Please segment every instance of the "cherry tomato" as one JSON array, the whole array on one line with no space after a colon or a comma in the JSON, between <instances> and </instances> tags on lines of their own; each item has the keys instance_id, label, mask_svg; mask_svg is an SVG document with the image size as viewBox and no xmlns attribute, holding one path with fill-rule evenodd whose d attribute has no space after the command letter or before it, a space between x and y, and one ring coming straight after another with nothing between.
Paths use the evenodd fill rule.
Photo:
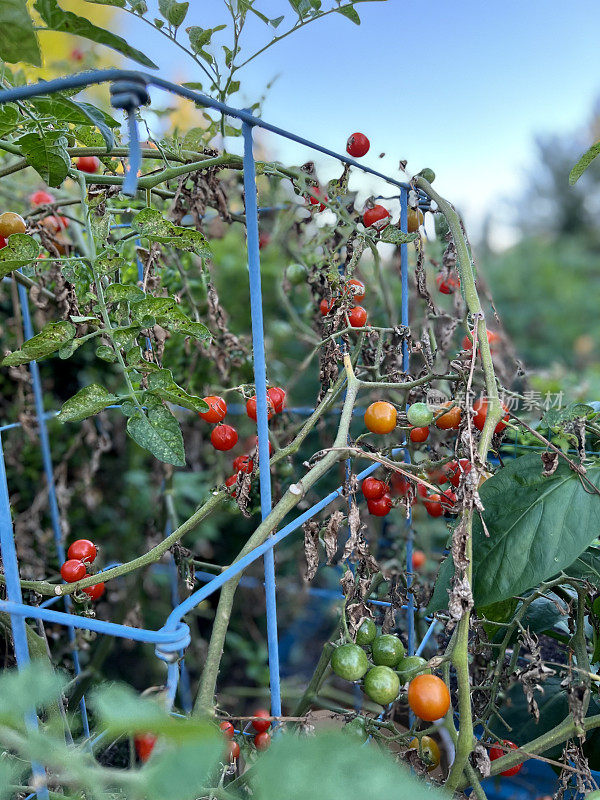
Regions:
<instances>
[{"instance_id":1,"label":"cherry tomato","mask_svg":"<svg viewBox=\"0 0 600 800\"><path fill-rule=\"evenodd\" d=\"M366 210L363 215L363 223L365 227L373 227L378 231L382 230L390 224L390 215L386 208L380 205L376 205L371 208Z\"/></svg>"},{"instance_id":2,"label":"cherry tomato","mask_svg":"<svg viewBox=\"0 0 600 800\"><path fill-rule=\"evenodd\" d=\"M320 302L319 306L320 312L322 316L326 316L331 310L334 304L334 299L328 300L324 297Z\"/></svg>"},{"instance_id":3,"label":"cherry tomato","mask_svg":"<svg viewBox=\"0 0 600 800\"><path fill-rule=\"evenodd\" d=\"M427 499L423 503L426 509L428 514L433 517L438 517L442 515L443 511L441 500L441 496L436 493L429 495Z\"/></svg>"},{"instance_id":4,"label":"cherry tomato","mask_svg":"<svg viewBox=\"0 0 600 800\"><path fill-rule=\"evenodd\" d=\"M271 238L269 234L267 233L260 233L259 236L259 249L263 249L269 245Z\"/></svg>"},{"instance_id":5,"label":"cherry tomato","mask_svg":"<svg viewBox=\"0 0 600 800\"><path fill-rule=\"evenodd\" d=\"M4 237L0 236L0 249L2 249L7 246L8 242L7 241Z\"/></svg>"},{"instance_id":6,"label":"cherry tomato","mask_svg":"<svg viewBox=\"0 0 600 800\"><path fill-rule=\"evenodd\" d=\"M83 156L78 158L76 162L77 169L87 173L94 174L98 172L100 165L99 159L95 156Z\"/></svg>"},{"instance_id":7,"label":"cherry tomato","mask_svg":"<svg viewBox=\"0 0 600 800\"><path fill-rule=\"evenodd\" d=\"M404 656L405 652L404 646L398 637L391 634L383 634L376 637L372 643L372 660L375 665L385 665L389 667L395 667Z\"/></svg>"},{"instance_id":8,"label":"cherry tomato","mask_svg":"<svg viewBox=\"0 0 600 800\"><path fill-rule=\"evenodd\" d=\"M326 206L322 201L323 199L326 203L328 201L328 197L319 186L311 187L311 192L309 195L309 203L312 205L316 205L319 207L315 210L319 212L325 210Z\"/></svg>"},{"instance_id":9,"label":"cherry tomato","mask_svg":"<svg viewBox=\"0 0 600 800\"><path fill-rule=\"evenodd\" d=\"M391 477L391 491L393 495L406 496L409 492L411 483L410 480L400 473L394 472Z\"/></svg>"},{"instance_id":10,"label":"cherry tomato","mask_svg":"<svg viewBox=\"0 0 600 800\"><path fill-rule=\"evenodd\" d=\"M157 740L157 736L147 733L149 734L138 734L134 736L134 744L137 755L141 761L145 762L149 759Z\"/></svg>"},{"instance_id":11,"label":"cherry tomato","mask_svg":"<svg viewBox=\"0 0 600 800\"><path fill-rule=\"evenodd\" d=\"M217 423L222 422L227 412L227 405L224 399L218 396L207 396L203 398L204 402L208 404L209 408L206 412L199 412L199 416L204 420L210 423Z\"/></svg>"},{"instance_id":12,"label":"cherry tomato","mask_svg":"<svg viewBox=\"0 0 600 800\"><path fill-rule=\"evenodd\" d=\"M258 451L258 436L254 437L254 446L257 451ZM271 456L273 453L273 449L274 449L272 444L269 440L269 455Z\"/></svg>"},{"instance_id":13,"label":"cherry tomato","mask_svg":"<svg viewBox=\"0 0 600 800\"><path fill-rule=\"evenodd\" d=\"M364 419L367 429L373 433L380 434L390 433L396 427L397 417L397 413L395 407L390 403L386 401L376 401L368 406L364 415Z\"/></svg>"},{"instance_id":14,"label":"cherry tomato","mask_svg":"<svg viewBox=\"0 0 600 800\"><path fill-rule=\"evenodd\" d=\"M235 428L226 424L218 424L213 430L211 434L211 443L216 450L225 451L232 449L238 441L238 434Z\"/></svg>"},{"instance_id":15,"label":"cherry tomato","mask_svg":"<svg viewBox=\"0 0 600 800\"><path fill-rule=\"evenodd\" d=\"M357 328L365 326L367 321L367 313L365 309L361 306L357 305L349 312L348 316L349 322L351 327Z\"/></svg>"},{"instance_id":16,"label":"cherry tomato","mask_svg":"<svg viewBox=\"0 0 600 800\"><path fill-rule=\"evenodd\" d=\"M100 598L104 594L105 590L105 584L102 582L88 587L83 588L82 591L89 596L92 600L96 600Z\"/></svg>"},{"instance_id":17,"label":"cherry tomato","mask_svg":"<svg viewBox=\"0 0 600 800\"><path fill-rule=\"evenodd\" d=\"M270 387L267 392L268 397L273 405L274 410L276 414L281 414L285 406L286 396L285 390L279 387Z\"/></svg>"},{"instance_id":18,"label":"cherry tomato","mask_svg":"<svg viewBox=\"0 0 600 800\"><path fill-rule=\"evenodd\" d=\"M421 738L420 744L417 738L412 739L409 745L409 749L419 751L420 756L427 767L428 771L432 771L439 765L441 756L439 747L436 740L426 735Z\"/></svg>"},{"instance_id":19,"label":"cherry tomato","mask_svg":"<svg viewBox=\"0 0 600 800\"><path fill-rule=\"evenodd\" d=\"M266 731L258 733L254 736L254 744L257 750L263 751L268 749L271 742L271 737Z\"/></svg>"},{"instance_id":20,"label":"cherry tomato","mask_svg":"<svg viewBox=\"0 0 600 800\"><path fill-rule=\"evenodd\" d=\"M414 570L419 570L425 565L426 561L426 557L422 550L414 550L412 556L412 566Z\"/></svg>"},{"instance_id":21,"label":"cherry tomato","mask_svg":"<svg viewBox=\"0 0 600 800\"><path fill-rule=\"evenodd\" d=\"M253 469L253 461L248 455L242 455L235 458L233 462L233 468L235 472L242 472L246 474L250 474Z\"/></svg>"},{"instance_id":22,"label":"cherry tomato","mask_svg":"<svg viewBox=\"0 0 600 800\"><path fill-rule=\"evenodd\" d=\"M43 190L38 190L30 195L29 200L31 206L36 207L36 206L50 204L55 202L55 197L50 193Z\"/></svg>"},{"instance_id":23,"label":"cherry tomato","mask_svg":"<svg viewBox=\"0 0 600 800\"><path fill-rule=\"evenodd\" d=\"M397 674L390 667L383 665L378 665L369 670L366 675L364 681L364 689L369 698L379 704L384 706L394 701L398 695L400 687L400 682Z\"/></svg>"},{"instance_id":24,"label":"cherry tomato","mask_svg":"<svg viewBox=\"0 0 600 800\"><path fill-rule=\"evenodd\" d=\"M271 722L269 718L270 714L267 710L263 709L259 709L254 712L254 718L251 723L254 730L260 733L265 732L270 728Z\"/></svg>"},{"instance_id":25,"label":"cherry tomato","mask_svg":"<svg viewBox=\"0 0 600 800\"><path fill-rule=\"evenodd\" d=\"M352 681L360 680L368 670L369 664L364 650L356 644L349 643L339 646L334 650L330 660L331 666L333 670L337 675L345 680Z\"/></svg>"},{"instance_id":26,"label":"cherry tomato","mask_svg":"<svg viewBox=\"0 0 600 800\"><path fill-rule=\"evenodd\" d=\"M457 500L456 494L452 490L448 489L441 494L440 498L442 507L445 512L452 512L456 504Z\"/></svg>"},{"instance_id":27,"label":"cherry tomato","mask_svg":"<svg viewBox=\"0 0 600 800\"><path fill-rule=\"evenodd\" d=\"M452 274L445 276L441 272L436 278L438 289L441 293L448 295L453 294L460 285L458 278Z\"/></svg>"},{"instance_id":28,"label":"cherry tomato","mask_svg":"<svg viewBox=\"0 0 600 800\"><path fill-rule=\"evenodd\" d=\"M362 133L356 132L349 137L347 141L346 149L349 155L354 158L359 158L365 155L368 151L370 147L369 139Z\"/></svg>"},{"instance_id":29,"label":"cherry tomato","mask_svg":"<svg viewBox=\"0 0 600 800\"><path fill-rule=\"evenodd\" d=\"M82 561L75 559L69 559L62 564L60 571L61 575L65 582L71 583L83 579L87 573L86 565Z\"/></svg>"},{"instance_id":30,"label":"cherry tomato","mask_svg":"<svg viewBox=\"0 0 600 800\"><path fill-rule=\"evenodd\" d=\"M24 219L19 214L12 212L5 212L0 215L0 236L7 238L11 235L17 233L26 233L26 224Z\"/></svg>"},{"instance_id":31,"label":"cherry tomato","mask_svg":"<svg viewBox=\"0 0 600 800\"><path fill-rule=\"evenodd\" d=\"M65 230L69 227L69 218L62 216L53 215L42 218L40 224L51 232L57 234Z\"/></svg>"},{"instance_id":32,"label":"cherry tomato","mask_svg":"<svg viewBox=\"0 0 600 800\"><path fill-rule=\"evenodd\" d=\"M246 403L246 412L248 417L253 420L257 422L257 400L256 396L255 396L248 399ZM267 419L270 420L275 413L275 410L272 402L268 396L267 399Z\"/></svg>"},{"instance_id":33,"label":"cherry tomato","mask_svg":"<svg viewBox=\"0 0 600 800\"><path fill-rule=\"evenodd\" d=\"M367 507L370 514L380 517L385 516L389 513L393 505L392 499L389 494L384 494L381 498L367 501Z\"/></svg>"},{"instance_id":34,"label":"cherry tomato","mask_svg":"<svg viewBox=\"0 0 600 800\"><path fill-rule=\"evenodd\" d=\"M354 302L359 303L364 299L366 293L365 290L365 286L363 282L355 278L353 278L348 281L348 285L352 294Z\"/></svg>"},{"instance_id":35,"label":"cherry tomato","mask_svg":"<svg viewBox=\"0 0 600 800\"><path fill-rule=\"evenodd\" d=\"M68 558L86 562L92 564L97 555L97 548L92 541L85 539L80 539L73 542L68 549L67 554Z\"/></svg>"},{"instance_id":36,"label":"cherry tomato","mask_svg":"<svg viewBox=\"0 0 600 800\"><path fill-rule=\"evenodd\" d=\"M233 724L230 722L225 720L220 723L219 727L226 739L232 740L235 732Z\"/></svg>"},{"instance_id":37,"label":"cherry tomato","mask_svg":"<svg viewBox=\"0 0 600 800\"><path fill-rule=\"evenodd\" d=\"M450 706L450 694L445 682L435 675L420 674L411 681L408 688L408 700L409 706L415 715L425 721L435 721L444 717Z\"/></svg>"},{"instance_id":38,"label":"cherry tomato","mask_svg":"<svg viewBox=\"0 0 600 800\"><path fill-rule=\"evenodd\" d=\"M228 477L225 481L225 486L229 489L236 486L237 482L237 472ZM234 488L230 493L233 497L237 497L237 490Z\"/></svg>"},{"instance_id":39,"label":"cherry tomato","mask_svg":"<svg viewBox=\"0 0 600 800\"><path fill-rule=\"evenodd\" d=\"M492 746L489 751L489 755L491 762L507 754L505 750L496 746ZM500 773L500 774L507 777L516 775L522 768L523 764L520 763ZM506 748L513 749L518 749L518 746L510 740L503 740L502 743Z\"/></svg>"},{"instance_id":40,"label":"cherry tomato","mask_svg":"<svg viewBox=\"0 0 600 800\"><path fill-rule=\"evenodd\" d=\"M227 756L229 761L232 761L238 758L240 754L240 747L238 743L234 741L227 741Z\"/></svg>"},{"instance_id":41,"label":"cherry tomato","mask_svg":"<svg viewBox=\"0 0 600 800\"><path fill-rule=\"evenodd\" d=\"M428 472L428 475L430 482L442 485L449 481L449 477L453 469L451 461L443 464L436 468L435 468Z\"/></svg>"},{"instance_id":42,"label":"cherry tomato","mask_svg":"<svg viewBox=\"0 0 600 800\"><path fill-rule=\"evenodd\" d=\"M417 402L409 406L406 413L409 424L416 427L428 426L432 421L434 416L433 412L427 403Z\"/></svg>"},{"instance_id":43,"label":"cherry tomato","mask_svg":"<svg viewBox=\"0 0 600 800\"><path fill-rule=\"evenodd\" d=\"M385 482L376 478L368 477L362 481L361 488L364 497L368 500L377 500L387 493L389 488Z\"/></svg>"},{"instance_id":44,"label":"cherry tomato","mask_svg":"<svg viewBox=\"0 0 600 800\"><path fill-rule=\"evenodd\" d=\"M423 213L418 209L409 208L407 215L407 229L409 233L416 232L423 223L424 220Z\"/></svg>"},{"instance_id":45,"label":"cherry tomato","mask_svg":"<svg viewBox=\"0 0 600 800\"><path fill-rule=\"evenodd\" d=\"M431 673L430 669L424 669L427 662L425 659L419 656L407 656L401 660L397 666L396 671L402 684L403 685L412 680L417 675L425 672L429 674Z\"/></svg>"},{"instance_id":46,"label":"cherry tomato","mask_svg":"<svg viewBox=\"0 0 600 800\"><path fill-rule=\"evenodd\" d=\"M418 427L412 429L409 434L411 441L417 443L421 443L426 441L429 435L429 427Z\"/></svg>"},{"instance_id":47,"label":"cherry tomato","mask_svg":"<svg viewBox=\"0 0 600 800\"><path fill-rule=\"evenodd\" d=\"M476 412L473 421L475 427L482 431L486 420L488 407L488 400L480 398L473 403L473 410ZM505 421L509 420L509 412L505 405L502 406L506 413L498 423L493 431L497 434L500 433L506 426Z\"/></svg>"},{"instance_id":48,"label":"cherry tomato","mask_svg":"<svg viewBox=\"0 0 600 800\"><path fill-rule=\"evenodd\" d=\"M450 410L438 418L435 423L439 429L445 430L458 428L461 418L461 410L459 406L455 405L453 407L453 401L445 402L442 407L451 407Z\"/></svg>"},{"instance_id":49,"label":"cherry tomato","mask_svg":"<svg viewBox=\"0 0 600 800\"><path fill-rule=\"evenodd\" d=\"M491 348L493 351L493 344L500 340L500 336L496 333L487 329L487 338ZM471 350L473 345L471 338L466 334L462 341L462 350Z\"/></svg>"},{"instance_id":50,"label":"cherry tomato","mask_svg":"<svg viewBox=\"0 0 600 800\"><path fill-rule=\"evenodd\" d=\"M427 499L429 495L427 487L423 484L419 482L417 484L416 490L418 498Z\"/></svg>"},{"instance_id":51,"label":"cherry tomato","mask_svg":"<svg viewBox=\"0 0 600 800\"><path fill-rule=\"evenodd\" d=\"M375 639L377 632L375 624L370 618L365 618L359 627L356 634L356 643L363 646L371 643Z\"/></svg>"},{"instance_id":52,"label":"cherry tomato","mask_svg":"<svg viewBox=\"0 0 600 800\"><path fill-rule=\"evenodd\" d=\"M461 459L457 462L450 462L450 466L452 466L452 472L449 479L452 486L456 488L459 486L461 475L470 473L472 466L471 462L467 459Z\"/></svg>"}]
</instances>

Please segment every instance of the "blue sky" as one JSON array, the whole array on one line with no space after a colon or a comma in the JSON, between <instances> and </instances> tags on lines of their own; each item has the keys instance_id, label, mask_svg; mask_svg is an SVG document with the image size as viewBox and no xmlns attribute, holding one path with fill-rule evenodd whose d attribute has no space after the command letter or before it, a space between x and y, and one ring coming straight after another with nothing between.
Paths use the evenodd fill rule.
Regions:
<instances>
[{"instance_id":1,"label":"blue sky","mask_svg":"<svg viewBox=\"0 0 600 800\"><path fill-rule=\"evenodd\" d=\"M600 91L599 5L596 0L544 0L489 2L478 0L429 0L425 3L389 1L357 5L362 21L360 28L337 14L310 24L257 58L241 75L247 101L255 100L275 75L279 75L264 104L264 118L343 152L347 135L357 129L368 134L373 146L364 162L396 176L399 159L406 158L411 173L430 165L437 174L436 188L459 206L475 231L488 211L496 218L495 237L500 246L510 241L510 197L519 192L526 172L534 167L534 136L549 133L580 134L582 147L588 144L586 129ZM164 77L197 80L197 66L182 53L175 53L161 36L127 16L118 15L114 23L156 60ZM192 0L185 25L212 26L224 21L222 0ZM307 159L307 152L282 140L267 143L277 157L295 164ZM256 0L256 7L271 17L290 11L287 0ZM247 52L258 49L268 30L259 22L248 26ZM365 195L380 188L368 181L360 184ZM331 173L332 165L322 164L324 178Z\"/></svg>"}]
</instances>

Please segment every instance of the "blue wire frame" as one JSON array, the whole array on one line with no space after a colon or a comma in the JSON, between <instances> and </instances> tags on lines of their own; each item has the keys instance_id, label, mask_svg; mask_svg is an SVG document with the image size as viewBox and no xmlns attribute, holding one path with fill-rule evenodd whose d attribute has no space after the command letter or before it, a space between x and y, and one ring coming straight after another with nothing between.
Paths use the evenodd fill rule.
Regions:
<instances>
[{"instance_id":1,"label":"blue wire frame","mask_svg":"<svg viewBox=\"0 0 600 800\"><path fill-rule=\"evenodd\" d=\"M7 600L0 601L0 609L10 614L18 666L22 669L29 661L25 620L31 618L67 626L73 643L75 629L84 629L107 635L155 644L156 655L167 663L167 691L172 704L180 680L179 657L190 642L189 628L182 620L192 609L259 558L264 557L268 649L271 685L271 714L280 717L281 709L274 547L342 495L341 486L268 538L264 543L220 573L182 602L177 603L162 628L157 631L133 628L115 623L73 615L68 597L64 597L66 612L23 604L1 437L3 431L19 424L0 427L0 543L6 579ZM264 342L258 224L257 188L253 150L253 128L260 128L350 165L364 173L377 177L400 190L401 230L406 232L409 185L357 162L353 159L253 116L249 111L232 108L205 95L144 72L113 69L80 74L0 91L0 104L123 79L154 86L190 100L201 107L213 109L242 122L246 229L257 411L259 463L269 464L267 401L267 377ZM50 509L58 557L64 558L60 519L53 482L50 448L45 422L53 414L44 411L38 365L32 361L31 367L44 465L48 486ZM137 191L137 170L140 153L135 119L128 113L128 125L130 137L130 161L123 189L129 196ZM409 326L408 288L408 249L406 244L401 246L402 326ZM261 516L266 519L272 508L270 469L262 469L260 475ZM414 598L409 591L407 613L409 654L415 653ZM19 286L27 338L33 335L24 286ZM407 569L410 587L412 580L412 529L408 518ZM433 620L416 652L421 653L437 623ZM373 473L380 466L374 462L356 476L360 480ZM403 341L403 371L409 370L408 341ZM88 736L85 701L81 700L85 731ZM404 446L394 450L393 454L409 458ZM418 193L418 201L425 208L429 201L423 193ZM32 766L38 780L45 773L39 765ZM37 725L34 712L28 716L28 724ZM37 794L46 799L48 790L41 788ZM73 655L78 670L77 652L74 648Z\"/></svg>"}]
</instances>

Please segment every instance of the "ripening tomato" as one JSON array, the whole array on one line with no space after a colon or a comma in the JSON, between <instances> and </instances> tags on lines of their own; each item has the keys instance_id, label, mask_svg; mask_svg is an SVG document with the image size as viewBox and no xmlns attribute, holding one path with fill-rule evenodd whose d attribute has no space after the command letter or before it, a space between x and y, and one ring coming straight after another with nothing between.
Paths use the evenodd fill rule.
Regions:
<instances>
[{"instance_id":1,"label":"ripening tomato","mask_svg":"<svg viewBox=\"0 0 600 800\"><path fill-rule=\"evenodd\" d=\"M449 408L450 410L436 419L435 424L440 429L445 430L458 428L461 420L461 410L459 406L453 404L453 401L449 401L443 404L442 408Z\"/></svg>"},{"instance_id":2,"label":"ripening tomato","mask_svg":"<svg viewBox=\"0 0 600 800\"><path fill-rule=\"evenodd\" d=\"M250 474L252 472L254 464L252 459L247 455L242 455L235 458L233 462L233 468L235 472L242 472L246 474Z\"/></svg>"},{"instance_id":3,"label":"ripening tomato","mask_svg":"<svg viewBox=\"0 0 600 800\"><path fill-rule=\"evenodd\" d=\"M443 511L440 494L435 493L430 495L424 500L423 504L426 509L428 514L433 517L438 517L442 515Z\"/></svg>"},{"instance_id":4,"label":"ripening tomato","mask_svg":"<svg viewBox=\"0 0 600 800\"><path fill-rule=\"evenodd\" d=\"M68 583L72 583L83 579L87 573L86 565L82 561L75 559L66 560L61 567L60 572L63 579Z\"/></svg>"},{"instance_id":5,"label":"ripening tomato","mask_svg":"<svg viewBox=\"0 0 600 800\"><path fill-rule=\"evenodd\" d=\"M429 427L416 427L411 430L409 435L412 442L419 443L426 441L429 435Z\"/></svg>"},{"instance_id":6,"label":"ripening tomato","mask_svg":"<svg viewBox=\"0 0 600 800\"><path fill-rule=\"evenodd\" d=\"M204 420L210 423L221 423L227 412L227 405L224 399L218 396L207 396L202 399L210 408L205 412L199 412L199 416Z\"/></svg>"},{"instance_id":7,"label":"ripening tomato","mask_svg":"<svg viewBox=\"0 0 600 800\"><path fill-rule=\"evenodd\" d=\"M473 419L473 423L478 430L482 431L487 417L488 401L483 398L478 398L473 405L473 409L476 413ZM498 423L494 429L494 433L499 434L506 426L505 421L509 420L509 413L507 407L503 405L501 406L506 413Z\"/></svg>"},{"instance_id":8,"label":"ripening tomato","mask_svg":"<svg viewBox=\"0 0 600 800\"><path fill-rule=\"evenodd\" d=\"M368 477L363 480L361 487L362 493L366 500L375 500L379 499L388 492L389 488L385 482L379 479L372 477Z\"/></svg>"},{"instance_id":9,"label":"ripening tomato","mask_svg":"<svg viewBox=\"0 0 600 800\"><path fill-rule=\"evenodd\" d=\"M364 419L367 429L373 433L380 434L387 434L394 430L397 420L397 413L395 407L390 403L386 401L376 401L368 406L364 415Z\"/></svg>"},{"instance_id":10,"label":"ripening tomato","mask_svg":"<svg viewBox=\"0 0 600 800\"><path fill-rule=\"evenodd\" d=\"M424 219L423 214L420 209L409 208L407 214L407 232L412 233L417 232L419 228L423 223Z\"/></svg>"},{"instance_id":11,"label":"ripening tomato","mask_svg":"<svg viewBox=\"0 0 600 800\"><path fill-rule=\"evenodd\" d=\"M393 504L391 496L386 493L381 498L367 501L367 506L369 513L375 516L386 516L392 508Z\"/></svg>"},{"instance_id":12,"label":"ripening tomato","mask_svg":"<svg viewBox=\"0 0 600 800\"><path fill-rule=\"evenodd\" d=\"M438 290L442 293L448 295L453 294L460 285L460 283L457 277L451 273L445 276L443 273L439 273L436 279Z\"/></svg>"},{"instance_id":13,"label":"ripening tomato","mask_svg":"<svg viewBox=\"0 0 600 800\"><path fill-rule=\"evenodd\" d=\"M254 744L257 750L264 751L268 749L271 742L271 738L268 732L262 732L258 733L254 736Z\"/></svg>"},{"instance_id":14,"label":"ripening tomato","mask_svg":"<svg viewBox=\"0 0 600 800\"><path fill-rule=\"evenodd\" d=\"M467 459L461 459L457 462L455 461L448 464L452 469L449 480L452 486L456 488L459 486L461 475L470 473L472 466L471 462Z\"/></svg>"},{"instance_id":15,"label":"ripening tomato","mask_svg":"<svg viewBox=\"0 0 600 800\"><path fill-rule=\"evenodd\" d=\"M351 278L347 284L352 295L353 301L356 303L360 303L365 297L366 292L364 283L356 278Z\"/></svg>"},{"instance_id":16,"label":"ripening tomato","mask_svg":"<svg viewBox=\"0 0 600 800\"><path fill-rule=\"evenodd\" d=\"M365 227L373 227L379 232L389 225L390 221L390 213L381 205L374 205L373 207L366 210L363 215L363 223Z\"/></svg>"},{"instance_id":17,"label":"ripening tomato","mask_svg":"<svg viewBox=\"0 0 600 800\"><path fill-rule=\"evenodd\" d=\"M145 762L149 759L157 740L156 736L152 734L138 734L134 736L134 744L137 755L141 761Z\"/></svg>"},{"instance_id":18,"label":"ripening tomato","mask_svg":"<svg viewBox=\"0 0 600 800\"><path fill-rule=\"evenodd\" d=\"M357 328L365 326L367 321L367 313L363 306L358 305L351 309L348 315L349 322L351 327Z\"/></svg>"},{"instance_id":19,"label":"ripening tomato","mask_svg":"<svg viewBox=\"0 0 600 800\"><path fill-rule=\"evenodd\" d=\"M445 682L435 675L421 674L411 681L408 688L408 700L409 706L415 715L425 721L435 721L444 717L450 707L450 694Z\"/></svg>"},{"instance_id":20,"label":"ripening tomato","mask_svg":"<svg viewBox=\"0 0 600 800\"><path fill-rule=\"evenodd\" d=\"M226 739L232 740L235 732L233 724L230 722L225 720L220 723L219 727Z\"/></svg>"},{"instance_id":21,"label":"ripening tomato","mask_svg":"<svg viewBox=\"0 0 600 800\"><path fill-rule=\"evenodd\" d=\"M491 349L493 352L493 344L500 340L500 336L496 333L487 329L487 339ZM462 341L462 350L471 350L473 345L472 339L466 334Z\"/></svg>"},{"instance_id":22,"label":"ripening tomato","mask_svg":"<svg viewBox=\"0 0 600 800\"><path fill-rule=\"evenodd\" d=\"M354 158L358 158L364 156L368 151L370 147L369 139L362 133L356 132L349 137L347 141L346 149L349 155Z\"/></svg>"},{"instance_id":23,"label":"ripening tomato","mask_svg":"<svg viewBox=\"0 0 600 800\"><path fill-rule=\"evenodd\" d=\"M441 756L439 747L437 743L432 737L426 735L421 737L420 744L418 738L413 738L409 745L409 749L418 751L422 760L427 767L428 772L432 771L439 765Z\"/></svg>"},{"instance_id":24,"label":"ripening tomato","mask_svg":"<svg viewBox=\"0 0 600 800\"><path fill-rule=\"evenodd\" d=\"M102 582L88 587L83 588L82 591L89 596L92 600L96 600L100 598L104 594L105 590L105 584Z\"/></svg>"},{"instance_id":25,"label":"ripening tomato","mask_svg":"<svg viewBox=\"0 0 600 800\"><path fill-rule=\"evenodd\" d=\"M36 207L42 205L51 204L55 202L55 197L50 193L44 190L38 190L30 195L29 200L31 206Z\"/></svg>"},{"instance_id":26,"label":"ripening tomato","mask_svg":"<svg viewBox=\"0 0 600 800\"><path fill-rule=\"evenodd\" d=\"M412 566L414 570L418 570L422 568L426 562L426 557L423 551L419 550L414 550L412 556Z\"/></svg>"},{"instance_id":27,"label":"ripening tomato","mask_svg":"<svg viewBox=\"0 0 600 800\"><path fill-rule=\"evenodd\" d=\"M73 542L68 549L67 554L68 558L86 562L92 564L97 555L97 549L94 543L86 539L80 539Z\"/></svg>"},{"instance_id":28,"label":"ripening tomato","mask_svg":"<svg viewBox=\"0 0 600 800\"><path fill-rule=\"evenodd\" d=\"M232 449L238 441L238 433L232 426L225 424L218 424L213 430L210 437L212 445L216 450L225 451Z\"/></svg>"},{"instance_id":29,"label":"ripening tomato","mask_svg":"<svg viewBox=\"0 0 600 800\"><path fill-rule=\"evenodd\" d=\"M334 303L333 299L328 300L324 297L320 302L319 306L320 312L322 316L326 316L330 312L333 307Z\"/></svg>"},{"instance_id":30,"label":"ripening tomato","mask_svg":"<svg viewBox=\"0 0 600 800\"><path fill-rule=\"evenodd\" d=\"M281 414L285 406L286 396L285 390L279 387L270 387L267 392L268 397L273 405L274 410L276 414Z\"/></svg>"},{"instance_id":31,"label":"ripening tomato","mask_svg":"<svg viewBox=\"0 0 600 800\"><path fill-rule=\"evenodd\" d=\"M227 746L227 757L230 762L238 758L240 754L240 746L237 742L233 741L228 741Z\"/></svg>"},{"instance_id":32,"label":"ripening tomato","mask_svg":"<svg viewBox=\"0 0 600 800\"><path fill-rule=\"evenodd\" d=\"M328 197L319 186L315 186L311 188L308 200L310 204L318 206L315 210L319 212L323 211L326 207L325 203L328 201Z\"/></svg>"},{"instance_id":33,"label":"ripening tomato","mask_svg":"<svg viewBox=\"0 0 600 800\"><path fill-rule=\"evenodd\" d=\"M255 396L248 399L246 403L246 412L248 417L253 420L257 422L257 400L256 396ZM270 420L275 413L275 410L272 402L268 396L267 399L267 419Z\"/></svg>"},{"instance_id":34,"label":"ripening tomato","mask_svg":"<svg viewBox=\"0 0 600 800\"><path fill-rule=\"evenodd\" d=\"M254 712L254 718L251 723L254 730L260 733L268 730L271 724L270 714L267 710L263 709L259 709Z\"/></svg>"},{"instance_id":35,"label":"ripening tomato","mask_svg":"<svg viewBox=\"0 0 600 800\"><path fill-rule=\"evenodd\" d=\"M57 234L65 230L69 227L69 220L67 217L58 215L52 215L43 218L40 222L40 224L52 233Z\"/></svg>"},{"instance_id":36,"label":"ripening tomato","mask_svg":"<svg viewBox=\"0 0 600 800\"><path fill-rule=\"evenodd\" d=\"M95 156L81 156L76 161L76 165L79 170L90 174L94 174L98 172L100 165L99 159Z\"/></svg>"},{"instance_id":37,"label":"ripening tomato","mask_svg":"<svg viewBox=\"0 0 600 800\"><path fill-rule=\"evenodd\" d=\"M26 223L22 216L14 212L5 212L0 215L0 236L6 239L13 234L26 232Z\"/></svg>"},{"instance_id":38,"label":"ripening tomato","mask_svg":"<svg viewBox=\"0 0 600 800\"><path fill-rule=\"evenodd\" d=\"M506 751L500 747L494 746L489 749L489 756L491 761L494 761L506 755ZM524 763L521 762L514 766L499 773L504 776L515 776L521 769ZM501 744L506 748L511 749L518 749L518 746L510 740L503 740Z\"/></svg>"}]
</instances>

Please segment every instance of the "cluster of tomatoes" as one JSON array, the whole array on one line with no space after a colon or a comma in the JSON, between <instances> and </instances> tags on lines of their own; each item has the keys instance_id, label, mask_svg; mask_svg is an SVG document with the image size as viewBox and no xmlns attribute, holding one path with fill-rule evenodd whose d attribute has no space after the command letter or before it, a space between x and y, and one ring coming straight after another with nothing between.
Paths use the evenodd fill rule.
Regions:
<instances>
[{"instance_id":1,"label":"cluster of tomatoes","mask_svg":"<svg viewBox=\"0 0 600 800\"><path fill-rule=\"evenodd\" d=\"M63 563L60 570L61 575L64 581L68 583L73 583L83 579L88 575L87 567L93 563L97 555L97 548L95 544L89 540L85 539L80 539L73 542L67 552L68 560ZM105 584L102 582L82 589L84 593L93 600L99 599L105 593Z\"/></svg>"},{"instance_id":2,"label":"cluster of tomatoes","mask_svg":"<svg viewBox=\"0 0 600 800\"><path fill-rule=\"evenodd\" d=\"M263 751L269 748L271 741L271 737L268 731L271 725L271 718L269 712L263 709L260 709L254 712L254 716L247 727L254 729L254 735L252 736L254 747L259 751ZM233 725L230 721L225 720L220 723L220 728L228 743L227 752L229 760L233 760L238 758L240 754L240 746L238 742L234 740L235 733L235 729Z\"/></svg>"},{"instance_id":3,"label":"cluster of tomatoes","mask_svg":"<svg viewBox=\"0 0 600 800\"><path fill-rule=\"evenodd\" d=\"M207 396L202 399L210 408L205 412L199 412L199 416L206 421L215 425L210 437L211 443L216 450L223 451L231 450L238 442L238 434L235 427L222 423L227 413L227 405L225 399L219 396ZM278 387L272 387L267 390L267 413L269 421L274 414L282 413L285 405L286 392ZM246 401L246 413L250 419L257 421L257 399L255 395ZM233 466L236 471L252 472L251 460L243 462L244 468ZM248 459L244 455L241 459Z\"/></svg>"},{"instance_id":4,"label":"cluster of tomatoes","mask_svg":"<svg viewBox=\"0 0 600 800\"><path fill-rule=\"evenodd\" d=\"M425 721L434 721L444 717L450 706L450 695L446 684L426 667L427 662L419 656L406 656L404 647L400 639L392 634L378 634L375 624L371 619L364 619L356 633L356 643L347 643L336 647L331 657L331 667L335 674L346 680L354 682L361 681L363 690L371 700L380 705L387 706L397 698L401 687L408 684L408 704L416 716Z\"/></svg>"},{"instance_id":5,"label":"cluster of tomatoes","mask_svg":"<svg viewBox=\"0 0 600 800\"><path fill-rule=\"evenodd\" d=\"M347 281L339 297L330 299L323 298L320 303L319 308L322 316L327 316L341 300L348 298L354 303L354 307L348 312L348 321L351 327L356 328L361 328L365 326L367 322L367 311L359 304L365 297L366 292L364 283L356 278L353 278Z\"/></svg>"}]
</instances>

